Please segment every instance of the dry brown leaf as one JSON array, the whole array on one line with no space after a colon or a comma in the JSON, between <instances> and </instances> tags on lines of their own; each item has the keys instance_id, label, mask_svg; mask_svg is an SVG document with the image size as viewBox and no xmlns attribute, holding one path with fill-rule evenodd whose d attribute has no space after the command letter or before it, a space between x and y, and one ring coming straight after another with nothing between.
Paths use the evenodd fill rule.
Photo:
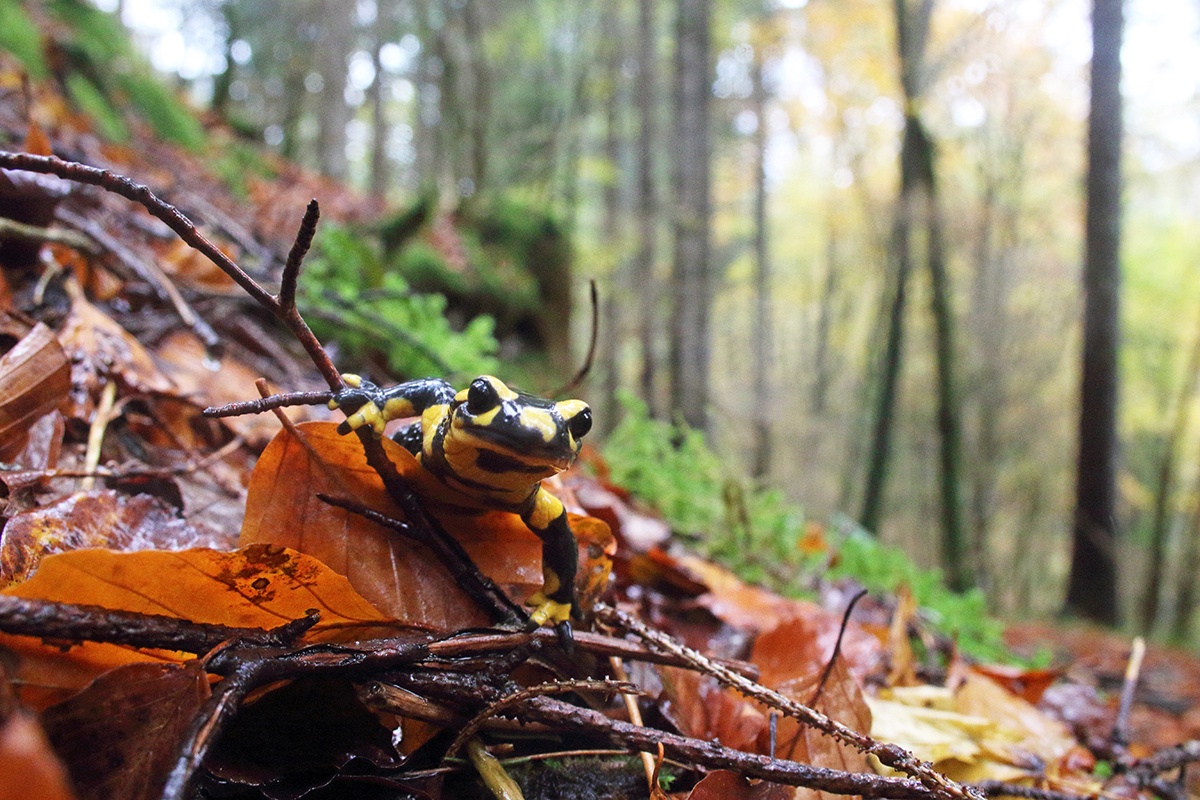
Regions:
<instances>
[{"instance_id":1,"label":"dry brown leaf","mask_svg":"<svg viewBox=\"0 0 1200 800\"><path fill-rule=\"evenodd\" d=\"M3 591L10 595L171 616L194 621L244 627L272 628L317 608L322 619L309 633L305 641L340 641L393 633L395 625L354 591L345 578L309 556L281 547L256 545L229 552L198 549L176 552L148 550L128 554L99 549L70 551L47 557L30 580ZM0 644L17 652L22 659L18 679L23 700L37 708L66 698L103 672L124 664L142 661L182 662L189 657L176 652L139 650L123 646L87 642L67 649L45 645L36 638L0 634Z\"/></svg>"},{"instance_id":2,"label":"dry brown leaf","mask_svg":"<svg viewBox=\"0 0 1200 800\"><path fill-rule=\"evenodd\" d=\"M25 447L30 426L37 420L57 408L66 400L70 385L70 366L55 334L45 325L39 323L0 359L0 460L9 461Z\"/></svg>"},{"instance_id":3,"label":"dry brown leaf","mask_svg":"<svg viewBox=\"0 0 1200 800\"><path fill-rule=\"evenodd\" d=\"M115 378L123 382L125 391L138 393L175 392L175 385L158 370L150 353L117 323L86 300L75 281L66 281L72 301L72 309L58 337L72 364L71 389L72 408L67 415L85 419L90 418L92 397L96 395L106 380Z\"/></svg>"},{"instance_id":4,"label":"dry brown leaf","mask_svg":"<svg viewBox=\"0 0 1200 800\"><path fill-rule=\"evenodd\" d=\"M234 281L208 258L180 239L174 239L158 257L158 262L163 271L182 284L207 291L227 294L241 291ZM236 262L238 254L219 244L219 248L232 260Z\"/></svg>"},{"instance_id":5,"label":"dry brown leaf","mask_svg":"<svg viewBox=\"0 0 1200 800\"><path fill-rule=\"evenodd\" d=\"M70 496L52 505L15 515L8 521L0 535L0 587L24 581L32 575L43 557L55 553L88 548L104 548L123 551L149 550L181 550L197 547L212 547L223 549L232 544L232 537L222 537L196 529L174 511L148 495L129 496L110 490L99 490Z\"/></svg>"},{"instance_id":6,"label":"dry brown leaf","mask_svg":"<svg viewBox=\"0 0 1200 800\"><path fill-rule=\"evenodd\" d=\"M198 406L217 406L258 397L255 383L259 376L252 370L227 355L214 364L199 339L189 331L180 330L168 335L154 350L164 372L174 381L180 394L190 399ZM280 428L274 414L251 414L227 418L220 421L256 448L264 447ZM311 407L300 406L282 409L294 422L310 418L313 414ZM194 424L198 420L188 419L188 424Z\"/></svg>"},{"instance_id":7,"label":"dry brown leaf","mask_svg":"<svg viewBox=\"0 0 1200 800\"><path fill-rule=\"evenodd\" d=\"M794 793L792 787L761 781L752 782L742 776L726 770L718 770L709 774L694 786L688 796L688 800L790 800Z\"/></svg>"},{"instance_id":8,"label":"dry brown leaf","mask_svg":"<svg viewBox=\"0 0 1200 800\"><path fill-rule=\"evenodd\" d=\"M141 800L160 796L186 731L209 693L207 675L201 663L195 660L180 664L134 663L105 673L76 696L43 710L41 719L54 748L69 766L71 777L83 800Z\"/></svg>"},{"instance_id":9,"label":"dry brown leaf","mask_svg":"<svg viewBox=\"0 0 1200 800\"><path fill-rule=\"evenodd\" d=\"M338 435L332 423L315 422L298 425L303 442L284 430L263 452L251 478L241 543L272 542L308 553L348 577L354 587L381 610L401 621L449 630L488 624L488 617L470 601L430 551L382 527L318 499L317 492L354 499L388 516L403 520L403 514L388 497L377 474L368 467L357 437ZM541 542L514 513L469 511L443 504L469 501L448 489L425 471L407 451L385 438L384 450L430 505L447 531L459 541L482 571L515 598L524 599L541 586ZM583 549L581 581L599 583L598 571L607 567L603 553L611 547L611 538L602 522L573 516L571 522Z\"/></svg>"}]
</instances>

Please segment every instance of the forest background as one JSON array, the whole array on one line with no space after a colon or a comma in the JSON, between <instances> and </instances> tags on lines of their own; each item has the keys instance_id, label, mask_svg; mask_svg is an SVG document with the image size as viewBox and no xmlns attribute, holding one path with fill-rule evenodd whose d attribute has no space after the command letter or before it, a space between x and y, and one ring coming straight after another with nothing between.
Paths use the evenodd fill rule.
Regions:
<instances>
[{"instance_id":1,"label":"forest background","mask_svg":"<svg viewBox=\"0 0 1200 800\"><path fill-rule=\"evenodd\" d=\"M606 433L631 414L687 423L704 433L734 488L746 474L756 486L779 489L805 510L789 516L787 536L802 538L806 520L860 520L927 566L942 562L946 491L941 469L940 345L952 348L953 415L961 427L954 481L965 545L966 583L978 586L1002 615L1059 611L1070 561L1079 406L1090 8L1078 0L990 3L974 0L890 4L871 0L772 2L613 0L359 0L128 0L100 5L119 14L149 57L190 99L243 137L389 201L396 236L437 239L439 212L537 225L569 242L569 256L551 258L561 275L515 278L537 328L549 312L572 324L534 332L552 370L565 378L587 344L587 281L595 279L601 299L600 353L585 393ZM1199 11L1194 3L1126 2L1125 115L1117 529L1122 602L1133 625L1194 642L1191 602L1200 565L1200 432L1194 424L1200 329L1196 183L1200 154ZM944 271L903 267L895 235L906 115L920 120L934 157ZM522 322L502 319L513 304L483 305L496 319L501 356L521 360ZM702 265L701 292L676 312L682 264ZM250 163L235 141L213 165L233 178ZM901 58L897 11L920 41ZM896 365L894 405L880 412L889 362ZM406 247L409 283L424 274L418 246ZM880 459L879 419L892 421L890 456ZM916 234L916 248L932 260L933 235ZM546 364L507 365L533 375Z\"/></svg>"}]
</instances>

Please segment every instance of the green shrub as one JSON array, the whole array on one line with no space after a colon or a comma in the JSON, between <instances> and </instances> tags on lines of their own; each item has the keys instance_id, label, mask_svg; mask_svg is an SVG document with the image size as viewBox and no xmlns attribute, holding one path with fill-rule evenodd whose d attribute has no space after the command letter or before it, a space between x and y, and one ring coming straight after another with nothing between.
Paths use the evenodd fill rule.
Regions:
<instances>
[{"instance_id":1,"label":"green shrub","mask_svg":"<svg viewBox=\"0 0 1200 800\"><path fill-rule=\"evenodd\" d=\"M335 341L342 350L342 361L366 361L373 353L383 356L393 377L397 380L434 376L455 380L495 371L497 344L492 334L492 320L485 316L475 317L460 331L453 329L445 316L445 298L439 295L413 293L399 273L385 270L376 240L335 224L321 227L300 282L298 304L318 336Z\"/></svg>"},{"instance_id":2,"label":"green shrub","mask_svg":"<svg viewBox=\"0 0 1200 800\"><path fill-rule=\"evenodd\" d=\"M829 546L836 554L832 568L825 554L806 557L799 546L805 523L804 511L777 491L752 488L746 479L730 473L724 461L709 450L699 432L648 417L645 403L627 392L620 396L623 417L603 448L613 481L662 513L674 532L691 540L700 552L733 570L740 578L791 596L805 594L821 579L853 579L875 593L892 593L907 586L921 608L924 619L938 630L956 638L962 651L980 659L1012 661L1002 642L1003 624L988 614L983 593L976 589L960 595L946 588L939 570L919 568L901 549L885 545L848 519L839 519L829 528Z\"/></svg>"}]
</instances>

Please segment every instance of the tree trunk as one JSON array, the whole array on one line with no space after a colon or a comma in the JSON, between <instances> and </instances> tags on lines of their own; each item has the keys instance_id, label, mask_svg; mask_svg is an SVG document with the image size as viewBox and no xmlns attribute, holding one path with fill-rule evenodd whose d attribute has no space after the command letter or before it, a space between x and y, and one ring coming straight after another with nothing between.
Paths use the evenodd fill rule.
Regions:
<instances>
[{"instance_id":1,"label":"tree trunk","mask_svg":"<svg viewBox=\"0 0 1200 800\"><path fill-rule=\"evenodd\" d=\"M626 30L622 4L614 3L607 6L602 19L603 29L609 32L602 44L605 66L607 93L605 100L605 135L603 149L609 176L603 188L603 216L601 230L602 239L611 258L609 289L602 302L602 325L599 344L602 384L593 388L600 398L601 414L597 415L601 434L608 434L615 426L618 413L617 391L620 386L620 361L625 325L624 303L618 301L618 292L624 300L625 285L630 270L625 261L626 252L621 242L623 202L622 179L622 151L625 143L624 112L629 101L624 90L623 63L627 50L625 36Z\"/></svg>"},{"instance_id":2,"label":"tree trunk","mask_svg":"<svg viewBox=\"0 0 1200 800\"><path fill-rule=\"evenodd\" d=\"M894 411L897 404L898 381L902 359L904 334L904 319L907 295L907 281L911 268L910 235L913 197L903 189L903 183L893 228L891 259L895 277L888 318L886 340L875 410L871 446L868 456L868 468L859 522L866 530L877 534L882 517L882 509L891 449ZM902 163L904 159L903 151L908 149L908 130L906 126L905 143L902 147Z\"/></svg>"},{"instance_id":3,"label":"tree trunk","mask_svg":"<svg viewBox=\"0 0 1200 800\"><path fill-rule=\"evenodd\" d=\"M1191 351L1175 411L1172 427L1167 435L1160 461L1153 513L1149 556L1150 560L1145 581L1140 617L1142 632L1151 633L1157 622L1160 609L1160 596L1163 583L1172 522L1170 503L1174 491L1176 463L1180 446L1189 426L1191 408L1200 379L1200 338L1198 338Z\"/></svg>"},{"instance_id":4,"label":"tree trunk","mask_svg":"<svg viewBox=\"0 0 1200 800\"><path fill-rule=\"evenodd\" d=\"M755 159L753 215L755 272L755 318L754 323L753 396L758 399L754 406L754 428L751 473L755 478L764 479L769 473L772 453L771 424L773 417L773 387L771 383L771 369L773 345L773 320L771 302L771 265L769 260L766 167L768 136L766 113L767 95L763 82L764 45L755 46L751 75L752 85L752 106L757 122L754 138Z\"/></svg>"},{"instance_id":5,"label":"tree trunk","mask_svg":"<svg viewBox=\"0 0 1200 800\"><path fill-rule=\"evenodd\" d=\"M674 165L675 233L672 276L673 304L670 343L670 380L672 409L693 429L707 431L708 380L710 345L710 310L712 290L709 225L711 213L710 182L710 153L711 39L710 30L711 0L677 0L674 103L675 113L675 161Z\"/></svg>"},{"instance_id":6,"label":"tree trunk","mask_svg":"<svg viewBox=\"0 0 1200 800\"><path fill-rule=\"evenodd\" d=\"M391 128L387 121L386 104L387 79L380 57L380 52L388 38L391 4L385 0L379 0L376 4L376 17L373 23L371 50L375 78L369 90L372 120L372 144L369 177L369 191L378 196L384 196L390 185L390 166L387 151L387 141Z\"/></svg>"},{"instance_id":7,"label":"tree trunk","mask_svg":"<svg viewBox=\"0 0 1200 800\"><path fill-rule=\"evenodd\" d=\"M639 133L636 142L637 184L635 205L638 244L632 271L639 298L639 339L641 354L641 365L639 381L640 394L652 418L658 416L656 338L660 329L657 323L658 302L655 264L657 256L658 212L655 175L657 134L657 67L655 0L638 0L637 65L638 72L634 90L634 102L637 110Z\"/></svg>"},{"instance_id":8,"label":"tree trunk","mask_svg":"<svg viewBox=\"0 0 1200 800\"><path fill-rule=\"evenodd\" d=\"M483 29L481 0L466 0L463 12L463 26L466 47L471 69L471 106L469 116L469 129L471 177L474 192L482 192L487 185L488 171L488 134L491 98L489 68L482 40Z\"/></svg>"},{"instance_id":9,"label":"tree trunk","mask_svg":"<svg viewBox=\"0 0 1200 800\"><path fill-rule=\"evenodd\" d=\"M321 4L323 31L317 43L322 60L321 73L324 84L319 100L317 148L322 173L334 179L342 179L346 176L347 164L345 152L346 140L346 127L353 113L344 99L348 71L348 58L353 44L354 22L352 17L353 7L337 0L325 0Z\"/></svg>"},{"instance_id":10,"label":"tree trunk","mask_svg":"<svg viewBox=\"0 0 1200 800\"><path fill-rule=\"evenodd\" d=\"M946 269L942 223L938 200L932 143L922 129L927 165L926 245L931 284L931 309L935 322L935 346L937 362L937 391L938 399L937 420L939 436L942 542L942 561L949 587L957 591L965 591L975 584L963 529L961 498L961 423L955 378L956 368L955 325L950 297L949 277Z\"/></svg>"},{"instance_id":11,"label":"tree trunk","mask_svg":"<svg viewBox=\"0 0 1200 800\"><path fill-rule=\"evenodd\" d=\"M838 260L838 230L832 214L829 216L825 253L826 272L821 293L814 342L813 381L810 405L812 413L819 416L825 413L829 389L832 379L832 369L829 346L833 322L835 298L837 290Z\"/></svg>"},{"instance_id":12,"label":"tree trunk","mask_svg":"<svg viewBox=\"0 0 1200 800\"><path fill-rule=\"evenodd\" d=\"M1091 103L1088 130L1087 208L1085 226L1083 365L1081 379L1078 458L1072 563L1064 612L1112 626L1119 622L1115 508L1116 421L1118 392L1120 193L1121 188L1120 159L1122 116L1120 89L1120 51L1123 21L1122 0L1093 0L1093 54L1091 68Z\"/></svg>"}]
</instances>

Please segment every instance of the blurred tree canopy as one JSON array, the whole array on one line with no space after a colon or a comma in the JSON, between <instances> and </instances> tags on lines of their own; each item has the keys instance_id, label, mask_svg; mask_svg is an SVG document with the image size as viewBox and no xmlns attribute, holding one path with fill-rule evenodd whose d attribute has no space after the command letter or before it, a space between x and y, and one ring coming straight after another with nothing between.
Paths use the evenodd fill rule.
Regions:
<instances>
[{"instance_id":1,"label":"blurred tree canopy","mask_svg":"<svg viewBox=\"0 0 1200 800\"><path fill-rule=\"evenodd\" d=\"M180 87L243 137L387 199L394 208L386 261L410 283L445 293L461 322L483 312L540 342L561 374L584 348L586 279L597 280L601 297L600 353L589 392L604 431L616 423L618 388L631 389L659 419L683 418L702 428L730 470L783 489L817 519L840 513L867 516L881 538L904 545L921 563L946 564L958 585L979 584L999 610L1047 612L1060 608L1070 557L1079 406L1089 10L1082 0L1036 3L749 0L173 0L156 6L183 27L156 35L127 0L123 20ZM1193 423L1196 382L1188 378L1200 304L1197 181L1200 102L1196 81L1166 70L1139 36L1196 35L1198 9L1127 2L1136 85L1163 88L1128 96L1124 207L1116 518L1123 604L1139 600L1152 540L1163 582L1193 596L1187 558L1200 562L1200 432ZM113 64L84 31L80 2L0 2L0 45L25 60L31 74L60 67L19 20L35 5L78 37L53 36L70 57ZM106 69L65 72L72 99L112 136L120 130L88 92L142 99L133 75ZM1145 622L1190 635L1190 609L1166 590Z\"/></svg>"}]
</instances>

